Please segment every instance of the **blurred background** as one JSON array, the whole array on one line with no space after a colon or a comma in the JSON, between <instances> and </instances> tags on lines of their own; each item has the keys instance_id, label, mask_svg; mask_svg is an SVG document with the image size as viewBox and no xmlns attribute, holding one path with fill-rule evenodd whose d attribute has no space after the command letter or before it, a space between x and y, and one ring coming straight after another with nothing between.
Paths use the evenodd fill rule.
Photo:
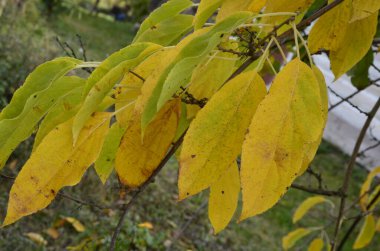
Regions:
<instances>
[{"instance_id":1,"label":"blurred background","mask_svg":"<svg viewBox=\"0 0 380 251\"><path fill-rule=\"evenodd\" d=\"M14 91L22 84L26 77L37 65L56 57L69 55L90 61L101 61L115 51L129 44L143 19L164 1L155 0L0 0L0 110L9 102ZM184 202L177 202L177 188L176 183L178 166L174 158L132 208L119 237L117 250L281 250L281 238L296 227L292 223L292 214L299 203L310 195L292 188L275 207L265 214L237 224L235 219L228 228L218 235L213 235L207 216L207 191ZM114 174L104 187L91 167L80 184L75 187L62 190L72 198L59 197L46 209L32 216L24 218L12 226L0 229L0 250L107 250L112 232L118 220L118 211L110 208L119 203L123 193ZM314 161L307 173L295 181L300 185L316 187L323 183L326 189L334 190L338 188L342 170L348 157L330 144L323 142ZM0 179L0 220L5 216L8 194L12 181L30 153L31 139L20 146L12 156ZM319 205L299 226L320 225L321 221L329 222L332 218L332 213L326 205ZM359 193L359 186L368 174L361 168L355 168L354 178L356 182L351 188L352 202ZM312 235L298 243L296 250L306 250L309 241L316 236ZM376 240L368 250L376 250L380 244L380 240ZM81 202L90 202L90 206Z\"/></svg>"}]
</instances>

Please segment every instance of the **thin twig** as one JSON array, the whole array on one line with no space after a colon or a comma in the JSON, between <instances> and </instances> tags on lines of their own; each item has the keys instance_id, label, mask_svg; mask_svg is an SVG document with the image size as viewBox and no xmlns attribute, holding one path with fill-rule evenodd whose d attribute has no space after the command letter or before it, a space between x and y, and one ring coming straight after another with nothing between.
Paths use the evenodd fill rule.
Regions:
<instances>
[{"instance_id":1,"label":"thin twig","mask_svg":"<svg viewBox=\"0 0 380 251\"><path fill-rule=\"evenodd\" d=\"M358 137L346 170L344 179L342 189L341 189L343 193L347 193L347 192L352 174L353 167L355 166L357 156L360 150L361 145L365 137L367 131L372 121L380 107L380 98L379 98L371 111L368 116L362 128ZM345 208L346 197L342 197L340 201L339 213L337 219L333 238L331 242L332 250L333 251L335 250L335 244L337 241L338 235L341 225L343 215Z\"/></svg>"},{"instance_id":2,"label":"thin twig","mask_svg":"<svg viewBox=\"0 0 380 251\"><path fill-rule=\"evenodd\" d=\"M347 196L339 190L338 191L319 189L310 188L300 185L296 184L292 184L291 187L291 188L304 191L312 194L316 194L328 196L343 197Z\"/></svg>"}]
</instances>

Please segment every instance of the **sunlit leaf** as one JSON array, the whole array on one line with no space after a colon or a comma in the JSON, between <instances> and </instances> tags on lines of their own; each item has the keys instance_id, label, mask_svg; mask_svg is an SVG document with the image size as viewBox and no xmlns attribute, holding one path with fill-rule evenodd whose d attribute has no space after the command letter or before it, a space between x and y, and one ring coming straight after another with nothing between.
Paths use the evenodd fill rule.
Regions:
<instances>
[{"instance_id":1,"label":"sunlit leaf","mask_svg":"<svg viewBox=\"0 0 380 251\"><path fill-rule=\"evenodd\" d=\"M121 127L118 123L114 123L110 129L106 137L100 153L98 158L95 163L95 169L99 177L104 185L112 171L114 167L114 162L116 155L118 149L120 144L121 139L125 132L125 128Z\"/></svg>"},{"instance_id":2,"label":"sunlit leaf","mask_svg":"<svg viewBox=\"0 0 380 251\"><path fill-rule=\"evenodd\" d=\"M172 100L165 105L158 113L154 120L149 125L146 129L144 135L141 134L141 129L140 114L135 112L132 119L129 124L121 141L120 147L117 153L115 163L115 168L121 181L122 182L130 187L138 187L148 179L157 167L160 162L164 157L171 144L176 132L180 115L180 100Z\"/></svg>"},{"instance_id":3,"label":"sunlit leaf","mask_svg":"<svg viewBox=\"0 0 380 251\"><path fill-rule=\"evenodd\" d=\"M365 219L364 223L361 228L359 234L356 239L353 246L353 249L360 249L366 247L372 240L374 236L375 232L375 220L373 215L368 215L364 217L366 218Z\"/></svg>"},{"instance_id":4,"label":"sunlit leaf","mask_svg":"<svg viewBox=\"0 0 380 251\"><path fill-rule=\"evenodd\" d=\"M364 183L362 184L360 192L360 205L363 211L367 211L367 206L369 202L369 195L371 184L374 178L379 174L380 174L380 166L375 168L368 174L368 175Z\"/></svg>"},{"instance_id":5,"label":"sunlit leaf","mask_svg":"<svg viewBox=\"0 0 380 251\"><path fill-rule=\"evenodd\" d=\"M317 238L313 240L310 244L308 248L308 251L322 251L324 244L323 240L321 238Z\"/></svg>"},{"instance_id":6,"label":"sunlit leaf","mask_svg":"<svg viewBox=\"0 0 380 251\"><path fill-rule=\"evenodd\" d=\"M22 87L19 88L13 95L12 99L10 103L7 107L3 109L0 115L0 120L5 119L11 119L16 117L21 114L24 109L25 105L31 96L38 92L40 92L47 88L56 80L63 76L71 70L75 68L81 61L76 59L65 57L61 57L63 58L58 58L40 65L27 77ZM30 105L34 104L31 100Z\"/></svg>"},{"instance_id":7,"label":"sunlit leaf","mask_svg":"<svg viewBox=\"0 0 380 251\"><path fill-rule=\"evenodd\" d=\"M237 157L241 151L241 146L244 140L244 136L254 113L257 107L266 94L265 84L259 75L254 71L250 71L239 75L230 81L218 92L213 97L201 111L197 115L191 124L183 142L180 159L180 170L178 182L180 200L197 193L207 188L217 180Z\"/></svg>"},{"instance_id":8,"label":"sunlit leaf","mask_svg":"<svg viewBox=\"0 0 380 251\"><path fill-rule=\"evenodd\" d=\"M209 218L214 229L214 233L216 234L223 230L227 226L234 214L237 208L240 189L240 181L238 167L235 160L216 182L210 186L210 191L208 209Z\"/></svg>"},{"instance_id":9,"label":"sunlit leaf","mask_svg":"<svg viewBox=\"0 0 380 251\"><path fill-rule=\"evenodd\" d=\"M21 113L17 117L10 119L4 119L0 121L0 169L4 166L9 156L21 142L27 139L32 133L38 123L54 104L58 102L62 96L69 94L71 90L81 86L84 82L83 79L76 77L62 77L56 80L43 90L36 92L28 98Z\"/></svg>"},{"instance_id":10,"label":"sunlit leaf","mask_svg":"<svg viewBox=\"0 0 380 251\"><path fill-rule=\"evenodd\" d=\"M376 0L353 0L353 9L352 16L350 21L352 22L358 20L363 19L373 14L379 10L380 8L380 1Z\"/></svg>"},{"instance_id":11,"label":"sunlit leaf","mask_svg":"<svg viewBox=\"0 0 380 251\"><path fill-rule=\"evenodd\" d=\"M304 165L303 161L307 152L304 145L319 139L325 124L325 120L321 107L320 86L312 69L298 59L294 59L284 67L275 79L266 98L260 104L253 118L243 145L242 157L241 176L243 199L242 219L259 214L270 208L278 201L301 171Z\"/></svg>"},{"instance_id":12,"label":"sunlit leaf","mask_svg":"<svg viewBox=\"0 0 380 251\"><path fill-rule=\"evenodd\" d=\"M282 240L282 246L284 250L287 250L293 247L296 243L299 240L311 233L312 231L311 229L299 228L295 230L286 235Z\"/></svg>"},{"instance_id":13,"label":"sunlit leaf","mask_svg":"<svg viewBox=\"0 0 380 251\"><path fill-rule=\"evenodd\" d=\"M100 151L105 136L108 130L109 119L110 117L108 113L96 113L86 124L79 136L77 144L74 148L71 130L73 122L70 120L58 126L46 136L19 173L11 189L9 198L7 214L3 224L3 226L9 225L22 217L36 212L46 207L56 196L60 189L66 186L73 186L78 183L87 169L96 159Z\"/></svg>"},{"instance_id":14,"label":"sunlit leaf","mask_svg":"<svg viewBox=\"0 0 380 251\"><path fill-rule=\"evenodd\" d=\"M296 210L293 215L293 223L295 223L301 219L310 209L318 204L328 201L322 196L316 196L308 198L300 204Z\"/></svg>"},{"instance_id":15,"label":"sunlit leaf","mask_svg":"<svg viewBox=\"0 0 380 251\"><path fill-rule=\"evenodd\" d=\"M104 62L92 73L93 77L90 76L86 86L86 88L92 85L82 105L74 119L73 128L73 134L74 144L75 144L81 129L90 117L92 113L96 111L97 107L112 89L122 78L124 74L135 67L148 56L162 47L151 43L138 43L129 46L122 50L111 55L109 60ZM109 68L110 61L116 60L120 63L110 69ZM106 66L103 69L103 64Z\"/></svg>"}]
</instances>

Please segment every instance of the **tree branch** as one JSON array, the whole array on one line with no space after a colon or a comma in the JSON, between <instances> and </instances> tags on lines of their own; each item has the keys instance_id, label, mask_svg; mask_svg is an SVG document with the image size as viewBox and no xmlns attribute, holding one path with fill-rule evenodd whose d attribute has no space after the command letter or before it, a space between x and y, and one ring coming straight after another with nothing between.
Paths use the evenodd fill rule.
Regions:
<instances>
[{"instance_id":1,"label":"tree branch","mask_svg":"<svg viewBox=\"0 0 380 251\"><path fill-rule=\"evenodd\" d=\"M343 184L342 188L342 192L345 193L347 192L352 174L353 168L356 162L356 159L360 150L361 145L363 141L367 131L372 121L380 107L380 98L379 98L373 108L370 112L362 128L358 137L349 162L346 170ZM340 201L339 213L337 219L333 238L331 242L332 250L333 251L335 250L335 244L337 241L338 235L341 225L343 214L345 207L346 197L342 197Z\"/></svg>"},{"instance_id":2,"label":"tree branch","mask_svg":"<svg viewBox=\"0 0 380 251\"><path fill-rule=\"evenodd\" d=\"M341 191L336 191L320 189L309 188L301 185L296 184L292 184L291 187L291 188L307 192L313 194L317 194L326 196L330 196L341 197L341 198L347 196Z\"/></svg>"}]
</instances>

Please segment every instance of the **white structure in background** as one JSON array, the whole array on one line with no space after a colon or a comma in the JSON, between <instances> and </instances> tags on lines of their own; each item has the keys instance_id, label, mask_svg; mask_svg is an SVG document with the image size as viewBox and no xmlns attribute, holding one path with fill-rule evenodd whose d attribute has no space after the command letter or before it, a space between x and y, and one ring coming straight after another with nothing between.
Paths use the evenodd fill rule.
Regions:
<instances>
[{"instance_id":1,"label":"white structure in background","mask_svg":"<svg viewBox=\"0 0 380 251\"><path fill-rule=\"evenodd\" d=\"M324 139L340 148L344 152L350 155L354 146L361 129L367 117L348 103L344 102L329 112L329 116L324 135ZM345 75L334 82L334 76L330 69L330 63L327 55L317 55L312 57L316 64L322 71L330 88L341 96L346 97L355 92L356 88L351 84L349 76ZM375 86L371 86L350 99L351 102L365 112L369 112L372 108L377 100L380 96L380 88ZM371 147L377 143L373 137L380 139L380 113L379 111L373 120L362 145L361 150ZM365 153L365 156L359 157L357 161L369 169L380 166L380 146ZM329 103L332 105L342 100L329 90ZM373 80L380 78L380 73L371 67L370 72L370 78ZM375 65L380 67L380 54L375 59Z\"/></svg>"}]
</instances>

